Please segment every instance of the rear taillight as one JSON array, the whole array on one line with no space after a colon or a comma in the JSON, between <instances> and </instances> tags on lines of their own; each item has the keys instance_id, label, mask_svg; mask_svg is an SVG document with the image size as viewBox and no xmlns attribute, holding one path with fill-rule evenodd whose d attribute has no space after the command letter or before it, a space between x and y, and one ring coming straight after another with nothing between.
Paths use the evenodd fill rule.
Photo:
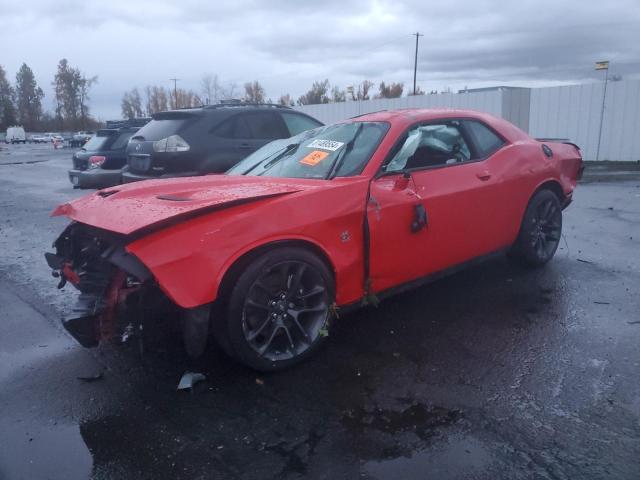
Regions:
<instances>
[{"instance_id":1,"label":"rear taillight","mask_svg":"<svg viewBox=\"0 0 640 480\"><path fill-rule=\"evenodd\" d=\"M91 168L97 168L101 166L107 158L104 156L90 156L88 160L88 167Z\"/></svg>"},{"instance_id":2,"label":"rear taillight","mask_svg":"<svg viewBox=\"0 0 640 480\"><path fill-rule=\"evenodd\" d=\"M153 150L156 152L181 152L188 151L190 148L189 144L181 137L178 135L172 135L168 137L154 142L153 143Z\"/></svg>"}]
</instances>

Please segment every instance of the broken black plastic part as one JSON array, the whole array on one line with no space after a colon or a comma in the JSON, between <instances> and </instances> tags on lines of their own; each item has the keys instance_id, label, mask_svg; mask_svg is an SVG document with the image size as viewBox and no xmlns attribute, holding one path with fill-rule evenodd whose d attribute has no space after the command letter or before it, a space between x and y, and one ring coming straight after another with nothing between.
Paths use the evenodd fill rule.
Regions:
<instances>
[{"instance_id":1,"label":"broken black plastic part","mask_svg":"<svg viewBox=\"0 0 640 480\"><path fill-rule=\"evenodd\" d=\"M65 329L84 347L89 348L97 346L99 342L99 314L104 310L104 301L101 293L95 294L82 293L79 296L72 312L63 318L62 322Z\"/></svg>"},{"instance_id":2,"label":"broken black plastic part","mask_svg":"<svg viewBox=\"0 0 640 480\"><path fill-rule=\"evenodd\" d=\"M112 246L114 247L109 247L103 252L102 257L123 270L137 278L139 281L143 282L151 278L152 275L148 268L135 256L125 251L125 249L121 246Z\"/></svg>"},{"instance_id":3,"label":"broken black plastic part","mask_svg":"<svg viewBox=\"0 0 640 480\"><path fill-rule=\"evenodd\" d=\"M68 318L63 319L62 323L64 327L78 343L84 347L89 348L96 347L98 344L97 325L98 319L96 315L87 315L87 316Z\"/></svg>"},{"instance_id":4,"label":"broken black plastic part","mask_svg":"<svg viewBox=\"0 0 640 480\"><path fill-rule=\"evenodd\" d=\"M50 268L54 270L59 270L63 268L64 264L64 260L60 257L59 256L49 252L45 252L44 256L45 256L46 261Z\"/></svg>"}]
</instances>

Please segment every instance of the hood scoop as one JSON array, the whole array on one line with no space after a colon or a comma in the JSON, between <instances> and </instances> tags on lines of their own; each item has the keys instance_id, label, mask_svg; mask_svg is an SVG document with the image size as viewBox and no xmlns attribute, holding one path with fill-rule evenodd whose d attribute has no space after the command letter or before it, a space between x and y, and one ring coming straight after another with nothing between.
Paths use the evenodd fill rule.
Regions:
<instances>
[{"instance_id":1,"label":"hood scoop","mask_svg":"<svg viewBox=\"0 0 640 480\"><path fill-rule=\"evenodd\" d=\"M109 197L110 196L114 194L119 192L119 190L110 190L106 191L100 191L96 194L103 198Z\"/></svg>"},{"instance_id":2,"label":"hood scoop","mask_svg":"<svg viewBox=\"0 0 640 480\"><path fill-rule=\"evenodd\" d=\"M188 201L192 200L191 198L174 195L159 195L155 198L162 200L180 202Z\"/></svg>"}]
</instances>

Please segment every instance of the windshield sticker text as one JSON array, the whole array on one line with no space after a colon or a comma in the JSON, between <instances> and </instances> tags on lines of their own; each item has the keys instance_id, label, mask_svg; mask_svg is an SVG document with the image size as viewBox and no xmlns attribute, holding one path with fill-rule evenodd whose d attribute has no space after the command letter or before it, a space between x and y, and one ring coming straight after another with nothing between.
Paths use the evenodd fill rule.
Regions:
<instances>
[{"instance_id":1,"label":"windshield sticker text","mask_svg":"<svg viewBox=\"0 0 640 480\"><path fill-rule=\"evenodd\" d=\"M319 148L325 150L336 151L345 144L342 142L330 140L320 139L314 139L306 148Z\"/></svg>"},{"instance_id":2,"label":"windshield sticker text","mask_svg":"<svg viewBox=\"0 0 640 480\"><path fill-rule=\"evenodd\" d=\"M317 165L319 163L327 157L330 153L323 151L315 150L300 160L299 163L306 165L313 166Z\"/></svg>"}]
</instances>

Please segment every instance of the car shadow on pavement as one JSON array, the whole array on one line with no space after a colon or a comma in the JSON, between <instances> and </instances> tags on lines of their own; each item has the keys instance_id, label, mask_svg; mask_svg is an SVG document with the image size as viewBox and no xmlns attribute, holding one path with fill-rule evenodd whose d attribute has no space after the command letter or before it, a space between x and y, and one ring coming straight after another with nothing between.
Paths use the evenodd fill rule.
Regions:
<instances>
[{"instance_id":1,"label":"car shadow on pavement","mask_svg":"<svg viewBox=\"0 0 640 480\"><path fill-rule=\"evenodd\" d=\"M553 266L539 271L524 271L501 258L459 273L419 289L390 298L377 308L367 308L338 319L326 348L308 362L278 374L260 374L240 366L212 347L197 364L187 360L177 334L155 336L147 345L142 360L135 344L122 348L101 350L100 358L109 368L105 380L121 391L120 401L98 417L84 419L79 431L93 455L95 471L106 477L125 472L147 478L190 478L205 474L217 478L276 478L332 472L336 478L356 476L369 470L362 463L408 458L436 443L465 436L489 397L517 384L518 366L512 362L546 337L556 337L565 308L560 278ZM475 468L490 469L496 458L466 438L459 448L474 451ZM195 369L206 374L206 380L196 385L191 393L175 391L182 372ZM456 466L438 464L431 455L428 460L433 472ZM438 460L450 465L451 454Z\"/></svg>"}]
</instances>

